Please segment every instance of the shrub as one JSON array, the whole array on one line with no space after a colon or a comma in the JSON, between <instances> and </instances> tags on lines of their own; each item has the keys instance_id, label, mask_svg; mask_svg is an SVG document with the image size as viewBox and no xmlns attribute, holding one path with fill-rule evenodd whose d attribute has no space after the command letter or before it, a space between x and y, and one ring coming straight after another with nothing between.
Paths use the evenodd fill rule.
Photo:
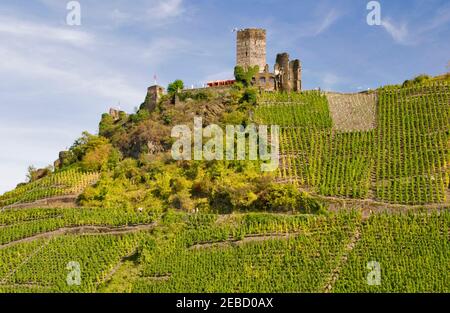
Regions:
<instances>
[{"instance_id":1,"label":"shrub","mask_svg":"<svg viewBox=\"0 0 450 313\"><path fill-rule=\"evenodd\" d=\"M237 83L241 83L245 87L249 87L251 84L252 79L259 71L259 66L255 65L257 66L251 67L250 67L246 70L240 66L236 66L234 70L234 73L235 79Z\"/></svg>"},{"instance_id":2,"label":"shrub","mask_svg":"<svg viewBox=\"0 0 450 313\"><path fill-rule=\"evenodd\" d=\"M184 89L184 85L183 81L178 79L168 85L168 90L167 88L168 93L172 95L175 94Z\"/></svg>"},{"instance_id":3,"label":"shrub","mask_svg":"<svg viewBox=\"0 0 450 313\"><path fill-rule=\"evenodd\" d=\"M240 101L242 103L247 102L248 104L255 105L257 101L257 93L255 89L250 89L249 87L244 93Z\"/></svg>"},{"instance_id":4,"label":"shrub","mask_svg":"<svg viewBox=\"0 0 450 313\"><path fill-rule=\"evenodd\" d=\"M306 193L298 190L297 187L291 184L272 184L260 197L259 204L264 209L268 211L285 212L317 213L324 210L323 205Z\"/></svg>"}]
</instances>

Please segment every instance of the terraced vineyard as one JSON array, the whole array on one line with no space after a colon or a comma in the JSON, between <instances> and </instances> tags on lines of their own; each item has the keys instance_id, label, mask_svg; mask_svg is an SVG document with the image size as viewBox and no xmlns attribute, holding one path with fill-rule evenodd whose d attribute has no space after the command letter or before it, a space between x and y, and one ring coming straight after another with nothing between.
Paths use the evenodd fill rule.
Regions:
<instances>
[{"instance_id":1,"label":"terraced vineyard","mask_svg":"<svg viewBox=\"0 0 450 313\"><path fill-rule=\"evenodd\" d=\"M0 214L0 245L7 245L8 243L51 232L64 228L68 229L85 226L95 226L114 227L147 224L152 223L155 219L153 214L149 212L139 212L117 209L113 210L111 209L106 210L101 208L90 209L82 208L68 208L60 209L56 208L48 209L36 209L28 209L6 210Z\"/></svg>"},{"instance_id":2,"label":"terraced vineyard","mask_svg":"<svg viewBox=\"0 0 450 313\"><path fill-rule=\"evenodd\" d=\"M155 217L151 212L139 212L118 209L114 210L75 208L59 208L44 209L18 209L6 210L0 214L0 271L0 292L91 292L95 290L112 268L126 255L133 251L138 244L142 233L154 227ZM78 262L83 276L82 283L78 285L68 285L66 279L69 272L66 268L70 262Z\"/></svg>"},{"instance_id":3,"label":"terraced vineyard","mask_svg":"<svg viewBox=\"0 0 450 313\"><path fill-rule=\"evenodd\" d=\"M132 292L182 292L188 290L192 292L293 292L301 290L306 292L321 291L327 276L338 263L345 246L358 223L358 215L344 214L331 218L320 217L252 215L237 216L222 226L217 225L217 217L206 216L207 220L202 223L188 221L184 231L177 236L161 243L156 246L148 244L144 252L144 262L140 276L133 286Z\"/></svg>"},{"instance_id":4,"label":"terraced vineyard","mask_svg":"<svg viewBox=\"0 0 450 313\"><path fill-rule=\"evenodd\" d=\"M372 199L385 202L417 205L431 203L446 203L449 183L448 165L450 158L449 150L450 138L449 128L450 112L450 83L436 82L407 88L395 87L387 87L379 90L376 111L376 128L374 129L375 116L367 121L368 125L367 130L352 130L344 127L342 117L337 118L335 113L331 114L328 108L327 98L317 92L309 92L294 96L279 94L263 94L259 101L260 105L255 112L255 121L259 123L280 125L282 129L280 138L281 166L278 174L281 181L292 181L317 194L350 198ZM365 108L371 113L374 94L356 96L348 100L342 99L343 95L326 95L331 99L334 112L339 104L360 109L360 113L356 110L354 115L364 117ZM354 102L359 100L363 102L359 105Z\"/></svg>"},{"instance_id":5,"label":"terraced vineyard","mask_svg":"<svg viewBox=\"0 0 450 313\"><path fill-rule=\"evenodd\" d=\"M450 224L450 211L444 211L439 214L401 215L372 215L361 230L361 238L349 256L335 287L335 292L446 292L450 292L450 244L449 236ZM365 280L368 274L367 264L372 261L379 262L381 275L379 285L368 285Z\"/></svg>"},{"instance_id":6,"label":"terraced vineyard","mask_svg":"<svg viewBox=\"0 0 450 313\"><path fill-rule=\"evenodd\" d=\"M450 117L450 87L447 83L409 88L386 88L381 90L378 109L379 125L377 133L378 149L376 167L376 197L384 201L417 204L444 202L446 198L446 190L449 185L449 171L448 166L450 159L449 149L450 139L449 125Z\"/></svg>"},{"instance_id":7,"label":"terraced vineyard","mask_svg":"<svg viewBox=\"0 0 450 313\"><path fill-rule=\"evenodd\" d=\"M41 199L66 195L75 195L81 192L85 187L94 183L99 178L99 173L84 173L80 171L72 169L59 172L50 175L31 183L26 184L15 189L0 196L0 207L31 202Z\"/></svg>"},{"instance_id":8,"label":"terraced vineyard","mask_svg":"<svg viewBox=\"0 0 450 313\"><path fill-rule=\"evenodd\" d=\"M321 198L360 202L358 211L321 210L316 214L249 213L243 210L225 215L212 214L208 211L166 208L153 212L151 206L161 199L156 196L165 194L170 205L192 199L191 189L196 188L197 196L206 197L199 184L208 185L209 181L191 186L186 178L164 176L165 172L151 174L151 164L147 164L150 173L143 173L134 160L128 159L116 170L106 173L101 190L91 190L91 195L101 207L105 192L113 189L115 197L136 189L136 199L151 199L138 209L140 202L117 208L49 207L18 207L18 205L61 195L75 195L98 179L100 173L84 173L73 169L61 171L0 196L0 292L259 292L450 292L450 215L447 195L449 190L450 88L449 83L429 83L406 88L385 87L374 93L349 96L324 94L314 91L297 94L262 94L252 116L257 123L281 125L281 164L277 174L280 183L289 181ZM350 117L352 128L348 127L342 115L335 116L340 103L356 115ZM366 213L365 203L375 201L391 211ZM242 188L249 201L259 197L250 189ZM370 120L368 126L354 121L368 116ZM276 199L286 198L281 190ZM157 184L162 184L163 189L153 188ZM257 182L264 186L264 179Z\"/></svg>"},{"instance_id":9,"label":"terraced vineyard","mask_svg":"<svg viewBox=\"0 0 450 313\"><path fill-rule=\"evenodd\" d=\"M380 292L449 291L448 277L450 254L448 235L450 230L450 214L446 211L432 213L376 214L367 219L355 212L343 212L327 215L285 215L254 213L221 216L209 214L166 213L152 229L137 228L133 231L120 233L69 233L43 237L31 237L26 241L18 241L0 247L0 292L235 292ZM34 218L43 220L54 218L50 211L37 216L35 209L25 209L20 221L3 220L15 224ZM367 267L370 261L378 262L381 270L380 284L367 284L371 269ZM121 213L116 213L116 224L128 225L131 221L149 222L154 219L142 219L138 213L126 212L128 218L120 219ZM80 284L69 284L71 268L70 263L80 267ZM96 219L80 219L78 223L96 225Z\"/></svg>"}]
</instances>

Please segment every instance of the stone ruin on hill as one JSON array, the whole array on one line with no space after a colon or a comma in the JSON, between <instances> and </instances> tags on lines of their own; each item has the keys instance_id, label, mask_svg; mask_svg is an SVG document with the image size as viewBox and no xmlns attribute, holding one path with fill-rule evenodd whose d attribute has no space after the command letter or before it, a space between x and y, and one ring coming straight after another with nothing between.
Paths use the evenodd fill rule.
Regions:
<instances>
[{"instance_id":1,"label":"stone ruin on hill","mask_svg":"<svg viewBox=\"0 0 450 313\"><path fill-rule=\"evenodd\" d=\"M297 59L291 61L289 54L285 52L277 54L273 71L270 71L269 66L266 62L266 29L247 28L237 31L236 46L236 66L240 66L246 69L257 65L261 71L252 78L252 85L263 91L299 92L302 88L301 62ZM157 85L149 86L145 101L145 106L151 111L154 109L161 96L165 93L165 89ZM206 88L225 88L231 86L235 80L222 80L208 83Z\"/></svg>"}]
</instances>

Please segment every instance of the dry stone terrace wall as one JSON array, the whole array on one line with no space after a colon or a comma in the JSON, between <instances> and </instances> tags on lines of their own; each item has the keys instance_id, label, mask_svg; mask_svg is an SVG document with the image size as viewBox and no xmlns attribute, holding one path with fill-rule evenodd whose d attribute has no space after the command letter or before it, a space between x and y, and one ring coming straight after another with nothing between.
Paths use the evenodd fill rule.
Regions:
<instances>
[{"instance_id":1,"label":"dry stone terrace wall","mask_svg":"<svg viewBox=\"0 0 450 313\"><path fill-rule=\"evenodd\" d=\"M371 93L343 94L341 93L327 92L326 95L329 103L329 107L333 122L333 130L344 132L359 131L368 131L374 129L376 126L376 113L377 93Z\"/></svg>"}]
</instances>

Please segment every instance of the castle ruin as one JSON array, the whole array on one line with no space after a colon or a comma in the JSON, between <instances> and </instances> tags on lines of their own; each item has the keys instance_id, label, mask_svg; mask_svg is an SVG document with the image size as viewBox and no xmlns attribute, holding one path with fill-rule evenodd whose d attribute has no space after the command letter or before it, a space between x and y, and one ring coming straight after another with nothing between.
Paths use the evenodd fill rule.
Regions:
<instances>
[{"instance_id":1,"label":"castle ruin","mask_svg":"<svg viewBox=\"0 0 450 313\"><path fill-rule=\"evenodd\" d=\"M148 88L147 94L146 98L144 102L145 107L151 112L152 111L156 108L158 102L161 97L161 96L165 94L165 88L161 86L157 85L153 85Z\"/></svg>"},{"instance_id":2,"label":"castle ruin","mask_svg":"<svg viewBox=\"0 0 450 313\"><path fill-rule=\"evenodd\" d=\"M274 71L270 72L268 63L266 65L266 30L262 29L249 28L237 31L237 36L236 45L237 49L236 66L240 66L247 70L249 67L258 65L260 71L252 78L252 84L262 90L267 91L300 92L302 87L301 80L301 62L297 59L290 61L288 53L281 53L277 55L274 67Z\"/></svg>"},{"instance_id":3,"label":"castle ruin","mask_svg":"<svg viewBox=\"0 0 450 313\"><path fill-rule=\"evenodd\" d=\"M274 66L271 72L269 66L266 62L266 30L257 28L242 29L237 31L236 46L236 66L240 66L245 69L258 65L259 71L252 79L252 85L262 91L300 92L302 88L301 62L297 59L291 61L288 53L283 53L277 54ZM156 107L158 102L163 94L165 94L165 90L162 86L154 85L148 88L146 97L143 106L152 112ZM223 80L208 83L206 88L228 88L236 81L232 80ZM110 114L115 120L119 116L118 112L111 111ZM204 88L198 88L195 90L200 90Z\"/></svg>"},{"instance_id":4,"label":"castle ruin","mask_svg":"<svg viewBox=\"0 0 450 313\"><path fill-rule=\"evenodd\" d=\"M246 69L251 66L258 65L260 72L264 71L266 64L266 30L262 29L245 29L237 32L237 60L236 64Z\"/></svg>"}]
</instances>

